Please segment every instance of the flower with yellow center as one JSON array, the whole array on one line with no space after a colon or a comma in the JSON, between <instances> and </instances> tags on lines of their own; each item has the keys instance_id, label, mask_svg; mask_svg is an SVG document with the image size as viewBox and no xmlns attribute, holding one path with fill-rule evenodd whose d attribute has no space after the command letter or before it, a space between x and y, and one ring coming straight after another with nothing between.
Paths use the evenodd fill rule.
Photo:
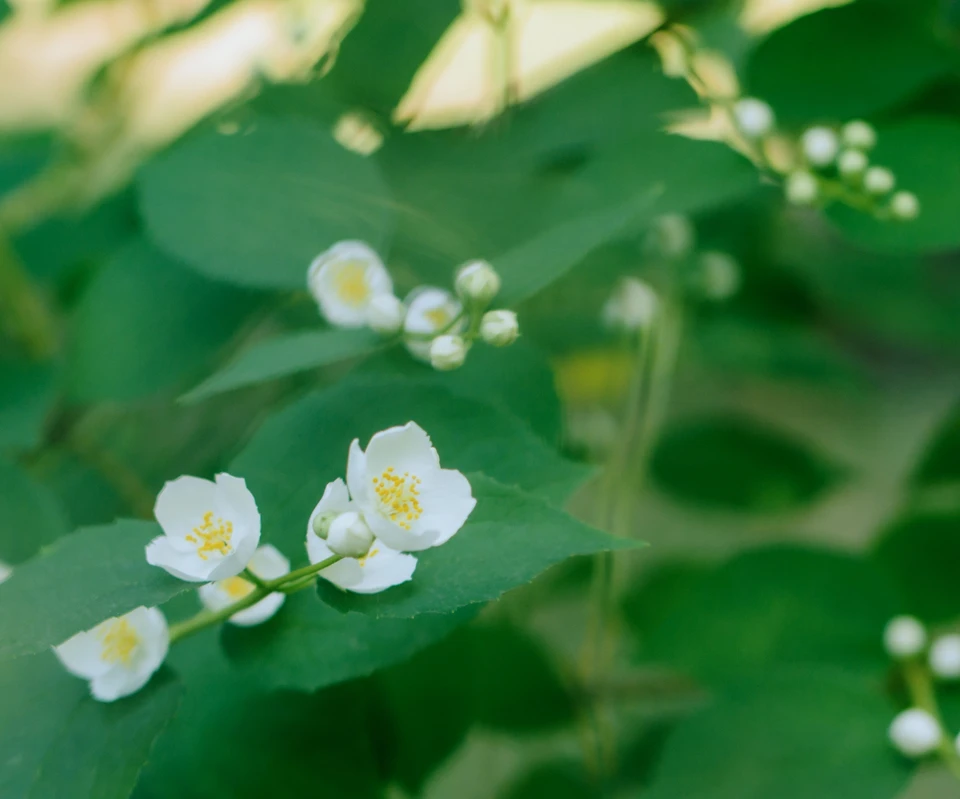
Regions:
<instances>
[{"instance_id":1,"label":"flower with yellow center","mask_svg":"<svg viewBox=\"0 0 960 799\"><path fill-rule=\"evenodd\" d=\"M214 482L186 475L165 484L158 497L155 507L155 515L164 533L149 543L145 551L148 564L159 566L180 579L197 582L218 581L239 574L247 565L257 548L260 537L260 518L255 501L242 479L226 474L218 474Z\"/></svg>"},{"instance_id":2,"label":"flower with yellow center","mask_svg":"<svg viewBox=\"0 0 960 799\"><path fill-rule=\"evenodd\" d=\"M110 702L133 693L143 687L162 664L168 651L169 637L166 620L158 609L141 606L122 616L108 619L90 630L79 632L54 649L55 654L65 668L74 675L89 681L92 696L99 701Z\"/></svg>"},{"instance_id":3,"label":"flower with yellow center","mask_svg":"<svg viewBox=\"0 0 960 799\"><path fill-rule=\"evenodd\" d=\"M206 609L217 612L248 596L254 589L254 584L240 576L233 576L226 579L200 586L198 590L199 598ZM262 580L273 580L290 572L290 561L271 545L261 545L247 564L247 569ZM228 621L237 626L252 626L263 623L272 617L284 603L285 594L275 591L250 607L233 614Z\"/></svg>"},{"instance_id":4,"label":"flower with yellow center","mask_svg":"<svg viewBox=\"0 0 960 799\"><path fill-rule=\"evenodd\" d=\"M393 292L392 279L376 252L362 241L341 241L316 257L308 269L307 281L309 290L318 304L323 315L331 324L343 327L364 327L367 323L369 306L374 297L384 294L389 295Z\"/></svg>"},{"instance_id":5,"label":"flower with yellow center","mask_svg":"<svg viewBox=\"0 0 960 799\"><path fill-rule=\"evenodd\" d=\"M454 333L461 332L465 325L465 320L455 322L462 312L462 304L449 292L440 288L425 286L416 289L408 295L405 302L407 309L403 325L406 346L413 356L429 363L431 342L428 337L445 333Z\"/></svg>"}]
</instances>

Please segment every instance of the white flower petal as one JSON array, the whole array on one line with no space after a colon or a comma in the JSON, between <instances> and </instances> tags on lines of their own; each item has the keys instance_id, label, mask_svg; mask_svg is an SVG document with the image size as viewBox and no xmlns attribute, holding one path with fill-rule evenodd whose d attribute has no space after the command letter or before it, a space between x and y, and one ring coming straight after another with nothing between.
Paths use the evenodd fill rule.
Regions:
<instances>
[{"instance_id":1,"label":"white flower petal","mask_svg":"<svg viewBox=\"0 0 960 799\"><path fill-rule=\"evenodd\" d=\"M360 448L358 439L354 439L349 447L347 467L347 483L352 500L356 503L363 502L367 494L366 475L366 460L365 453Z\"/></svg>"},{"instance_id":2,"label":"white flower petal","mask_svg":"<svg viewBox=\"0 0 960 799\"><path fill-rule=\"evenodd\" d=\"M438 287L422 286L410 293L406 299L407 311L404 319L403 332L421 335L437 334L442 330L446 332L461 332L464 326L465 320L446 330L448 326L462 311L462 304L449 292ZM416 357L427 362L430 360L430 340L412 340L408 339L405 343L409 351Z\"/></svg>"},{"instance_id":3,"label":"white flower petal","mask_svg":"<svg viewBox=\"0 0 960 799\"><path fill-rule=\"evenodd\" d=\"M438 546L448 541L464 524L476 505L469 482L463 474L455 470L441 470L426 488L423 499L424 513L413 528L419 529L424 538L433 538L432 546Z\"/></svg>"},{"instance_id":4,"label":"white flower petal","mask_svg":"<svg viewBox=\"0 0 960 799\"><path fill-rule=\"evenodd\" d=\"M266 622L276 614L285 601L286 595L280 592L275 592L267 596L256 604L237 613L230 617L229 623L239 626L254 626Z\"/></svg>"},{"instance_id":5,"label":"white flower petal","mask_svg":"<svg viewBox=\"0 0 960 799\"><path fill-rule=\"evenodd\" d=\"M360 241L344 241L336 244L315 259L308 270L308 286L326 319L332 324L345 327L361 327L366 325L367 312L371 299L380 294L391 294L393 289L391 278L377 253L365 243Z\"/></svg>"},{"instance_id":6,"label":"white flower petal","mask_svg":"<svg viewBox=\"0 0 960 799\"><path fill-rule=\"evenodd\" d=\"M103 650L101 639L101 631L111 623L111 619L87 631L79 632L61 644L54 647L54 653L67 671L78 677L89 680L106 673L111 669L111 664L101 658Z\"/></svg>"},{"instance_id":7,"label":"white flower petal","mask_svg":"<svg viewBox=\"0 0 960 799\"><path fill-rule=\"evenodd\" d=\"M308 530L305 542L309 560L311 564L316 564L330 557L334 554L327 545L325 541L317 536L312 531Z\"/></svg>"},{"instance_id":8,"label":"white flower petal","mask_svg":"<svg viewBox=\"0 0 960 799\"><path fill-rule=\"evenodd\" d=\"M195 546L192 551L184 552L176 546L177 542L161 535L153 540L146 546L146 559L148 564L160 567L179 579L192 582L206 582L212 579L211 575L217 564L214 560L203 560L197 556Z\"/></svg>"},{"instance_id":9,"label":"white flower petal","mask_svg":"<svg viewBox=\"0 0 960 799\"><path fill-rule=\"evenodd\" d=\"M254 585L241 577L236 576L201 586L197 592L204 607L214 612L222 610L248 595L254 589ZM290 562L273 545L263 545L256 552L246 567L258 576L266 580L276 579L290 572ZM269 595L250 607L240 611L229 618L229 622L241 626L250 626L264 622L273 616L282 605L286 597L280 591Z\"/></svg>"},{"instance_id":10,"label":"white flower petal","mask_svg":"<svg viewBox=\"0 0 960 799\"><path fill-rule=\"evenodd\" d=\"M361 559L347 558L319 572L319 576L327 580L342 589L356 593L377 593L410 580L415 570L417 562L415 557L401 553L387 547L381 542L375 540L368 555Z\"/></svg>"},{"instance_id":11,"label":"white flower petal","mask_svg":"<svg viewBox=\"0 0 960 799\"><path fill-rule=\"evenodd\" d=\"M174 480L166 482L155 502L154 515L167 536L181 536L187 535L205 512L213 508L216 500L216 485L211 481L191 476L182 476Z\"/></svg>"}]
</instances>

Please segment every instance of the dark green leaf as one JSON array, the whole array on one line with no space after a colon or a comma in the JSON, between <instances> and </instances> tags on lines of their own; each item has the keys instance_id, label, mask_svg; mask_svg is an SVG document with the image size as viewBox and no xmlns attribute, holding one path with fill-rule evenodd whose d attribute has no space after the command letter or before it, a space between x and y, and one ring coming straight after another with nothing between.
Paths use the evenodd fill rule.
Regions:
<instances>
[{"instance_id":1,"label":"dark green leaf","mask_svg":"<svg viewBox=\"0 0 960 799\"><path fill-rule=\"evenodd\" d=\"M915 487L921 488L942 483L960 483L960 406L956 406L935 433L933 438L916 469L911 481Z\"/></svg>"},{"instance_id":2,"label":"dark green leaf","mask_svg":"<svg viewBox=\"0 0 960 799\"><path fill-rule=\"evenodd\" d=\"M33 556L42 547L51 543L67 532L67 521L58 499L50 490L34 481L24 472L12 464L0 460L0 559L10 564L19 564Z\"/></svg>"},{"instance_id":3,"label":"dark green leaf","mask_svg":"<svg viewBox=\"0 0 960 799\"><path fill-rule=\"evenodd\" d=\"M5 359L0 361L0 450L27 449L35 446L40 442L45 419L56 398L55 369L47 364Z\"/></svg>"}]
</instances>

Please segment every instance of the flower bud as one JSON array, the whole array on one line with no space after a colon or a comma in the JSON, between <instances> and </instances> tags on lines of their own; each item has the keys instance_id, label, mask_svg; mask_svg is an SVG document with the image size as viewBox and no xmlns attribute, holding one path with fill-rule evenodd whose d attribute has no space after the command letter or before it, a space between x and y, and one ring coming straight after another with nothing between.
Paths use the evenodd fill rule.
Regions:
<instances>
[{"instance_id":1,"label":"flower bud","mask_svg":"<svg viewBox=\"0 0 960 799\"><path fill-rule=\"evenodd\" d=\"M960 635L950 634L937 638L931 646L929 654L929 662L932 672L938 677L946 679L955 679L960 677Z\"/></svg>"},{"instance_id":2,"label":"flower bud","mask_svg":"<svg viewBox=\"0 0 960 799\"><path fill-rule=\"evenodd\" d=\"M869 193L879 195L884 194L892 190L895 184L895 178L893 173L889 169L879 166L875 166L870 168L865 172L863 181L864 187Z\"/></svg>"},{"instance_id":3,"label":"flower bud","mask_svg":"<svg viewBox=\"0 0 960 799\"><path fill-rule=\"evenodd\" d=\"M499 347L508 346L516 340L519 334L519 328L516 313L508 310L493 310L484 314L481 321L480 334L483 340L489 344Z\"/></svg>"},{"instance_id":4,"label":"flower bud","mask_svg":"<svg viewBox=\"0 0 960 799\"><path fill-rule=\"evenodd\" d=\"M733 111L737 126L741 133L748 138L753 139L761 138L771 131L774 123L774 115L770 106L765 102L756 98L743 98L734 105Z\"/></svg>"},{"instance_id":5,"label":"flower bud","mask_svg":"<svg viewBox=\"0 0 960 799\"><path fill-rule=\"evenodd\" d=\"M740 268L735 259L726 253L714 251L704 251L699 256L700 282L704 297L714 301L722 301L729 298L737 292L740 286L741 280Z\"/></svg>"},{"instance_id":6,"label":"flower bud","mask_svg":"<svg viewBox=\"0 0 960 799\"><path fill-rule=\"evenodd\" d=\"M785 191L787 199L791 204L804 206L811 205L815 202L819 194L819 187L816 177L809 172L798 170L789 174L786 181Z\"/></svg>"},{"instance_id":7,"label":"flower bud","mask_svg":"<svg viewBox=\"0 0 960 799\"><path fill-rule=\"evenodd\" d=\"M403 323L405 311L403 304L398 298L391 294L378 294L370 300L367 310L367 322L370 328L381 335L392 335L398 332Z\"/></svg>"},{"instance_id":8,"label":"flower bud","mask_svg":"<svg viewBox=\"0 0 960 799\"><path fill-rule=\"evenodd\" d=\"M485 261L477 260L466 263L459 269L455 281L455 288L459 297L466 302L473 302L485 305L490 302L499 291L501 286L501 280L499 275L491 265Z\"/></svg>"},{"instance_id":9,"label":"flower bud","mask_svg":"<svg viewBox=\"0 0 960 799\"><path fill-rule=\"evenodd\" d=\"M920 653L927 643L927 637L925 629L921 622L914 617L905 615L892 618L885 627L883 637L885 648L889 655L898 658L906 658L914 656Z\"/></svg>"},{"instance_id":10,"label":"flower bud","mask_svg":"<svg viewBox=\"0 0 960 799\"><path fill-rule=\"evenodd\" d=\"M892 196L890 204L890 209L895 218L902 220L911 220L916 218L920 211L919 201L913 193L906 191L898 191Z\"/></svg>"},{"instance_id":11,"label":"flower bud","mask_svg":"<svg viewBox=\"0 0 960 799\"><path fill-rule=\"evenodd\" d=\"M841 136L844 144L848 147L864 150L872 149L876 143L876 133L872 126L861 120L855 120L844 125Z\"/></svg>"},{"instance_id":12,"label":"flower bud","mask_svg":"<svg viewBox=\"0 0 960 799\"><path fill-rule=\"evenodd\" d=\"M321 540L326 540L329 534L330 527L332 523L339 515L335 510L322 513L318 513L314 518L312 524L312 530Z\"/></svg>"},{"instance_id":13,"label":"flower bud","mask_svg":"<svg viewBox=\"0 0 960 799\"><path fill-rule=\"evenodd\" d=\"M866 155L859 150L853 149L846 149L841 152L838 158L838 170L841 175L846 178L853 178L862 174L868 168L868 159Z\"/></svg>"},{"instance_id":14,"label":"flower bud","mask_svg":"<svg viewBox=\"0 0 960 799\"><path fill-rule=\"evenodd\" d=\"M429 351L430 361L434 368L441 371L446 371L456 369L464 363L467 352L467 346L463 338L458 335L442 335L437 337L431 342Z\"/></svg>"},{"instance_id":15,"label":"flower bud","mask_svg":"<svg viewBox=\"0 0 960 799\"><path fill-rule=\"evenodd\" d=\"M673 260L678 260L686 256L693 249L695 241L695 232L692 224L688 218L679 214L667 214L659 217L655 220L647 236L646 244L649 252Z\"/></svg>"},{"instance_id":16,"label":"flower bud","mask_svg":"<svg viewBox=\"0 0 960 799\"><path fill-rule=\"evenodd\" d=\"M331 551L344 557L361 557L368 552L374 539L374 535L365 521L358 513L350 511L337 516L330 525L326 542Z\"/></svg>"},{"instance_id":17,"label":"flower bud","mask_svg":"<svg viewBox=\"0 0 960 799\"><path fill-rule=\"evenodd\" d=\"M802 137L802 149L807 160L813 165L819 167L824 167L833 162L837 155L839 148L839 143L836 133L828 127L812 127L805 131Z\"/></svg>"},{"instance_id":18,"label":"flower bud","mask_svg":"<svg viewBox=\"0 0 960 799\"><path fill-rule=\"evenodd\" d=\"M903 754L909 757L916 758L928 754L938 747L942 739L943 733L937 720L928 712L919 708L912 708L901 712L896 716L889 728L889 737L894 746Z\"/></svg>"},{"instance_id":19,"label":"flower bud","mask_svg":"<svg viewBox=\"0 0 960 799\"><path fill-rule=\"evenodd\" d=\"M656 313L658 302L656 294L648 284L638 278L628 277L621 280L614 292L604 305L602 312L602 319L605 325L612 329L632 332L649 326L653 321Z\"/></svg>"}]
</instances>

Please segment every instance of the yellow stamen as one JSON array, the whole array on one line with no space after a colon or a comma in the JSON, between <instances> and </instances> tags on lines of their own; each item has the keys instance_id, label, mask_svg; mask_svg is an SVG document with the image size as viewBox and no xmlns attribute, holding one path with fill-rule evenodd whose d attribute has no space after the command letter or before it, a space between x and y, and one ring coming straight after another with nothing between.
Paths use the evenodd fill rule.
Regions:
<instances>
[{"instance_id":1,"label":"yellow stamen","mask_svg":"<svg viewBox=\"0 0 960 799\"><path fill-rule=\"evenodd\" d=\"M379 550L377 549L373 549L363 556L358 558L358 562L361 567L365 566L368 559L372 558L378 554Z\"/></svg>"},{"instance_id":2,"label":"yellow stamen","mask_svg":"<svg viewBox=\"0 0 960 799\"><path fill-rule=\"evenodd\" d=\"M447 308L439 307L424 312L424 317L433 325L435 329L440 329L446 326L451 321L452 317Z\"/></svg>"},{"instance_id":3,"label":"yellow stamen","mask_svg":"<svg viewBox=\"0 0 960 799\"><path fill-rule=\"evenodd\" d=\"M224 556L228 555L232 550L230 546L233 530L233 523L229 520L224 520L218 517L214 523L213 511L207 511L203 515L201 524L192 530L193 535L187 535L184 540L197 545L197 553L201 559L206 560L208 552L217 552Z\"/></svg>"},{"instance_id":4,"label":"yellow stamen","mask_svg":"<svg viewBox=\"0 0 960 799\"><path fill-rule=\"evenodd\" d=\"M111 663L121 662L128 666L139 643L139 638L136 632L126 619L121 618L113 621L100 632L102 646L101 659L106 662Z\"/></svg>"},{"instance_id":5,"label":"yellow stamen","mask_svg":"<svg viewBox=\"0 0 960 799\"><path fill-rule=\"evenodd\" d=\"M373 487L383 511L388 518L405 530L411 530L411 523L420 517L424 511L419 501L421 478L406 472L401 476L396 474L394 467L389 467L378 477L372 479Z\"/></svg>"},{"instance_id":6,"label":"yellow stamen","mask_svg":"<svg viewBox=\"0 0 960 799\"><path fill-rule=\"evenodd\" d=\"M238 600L243 598L249 594L254 588L253 584L238 576L235 576L219 581L219 586L233 599Z\"/></svg>"},{"instance_id":7,"label":"yellow stamen","mask_svg":"<svg viewBox=\"0 0 960 799\"><path fill-rule=\"evenodd\" d=\"M341 265L333 278L334 287L340 299L347 304L355 306L362 304L369 297L370 291L366 276L366 266L363 262L351 261Z\"/></svg>"}]
</instances>

